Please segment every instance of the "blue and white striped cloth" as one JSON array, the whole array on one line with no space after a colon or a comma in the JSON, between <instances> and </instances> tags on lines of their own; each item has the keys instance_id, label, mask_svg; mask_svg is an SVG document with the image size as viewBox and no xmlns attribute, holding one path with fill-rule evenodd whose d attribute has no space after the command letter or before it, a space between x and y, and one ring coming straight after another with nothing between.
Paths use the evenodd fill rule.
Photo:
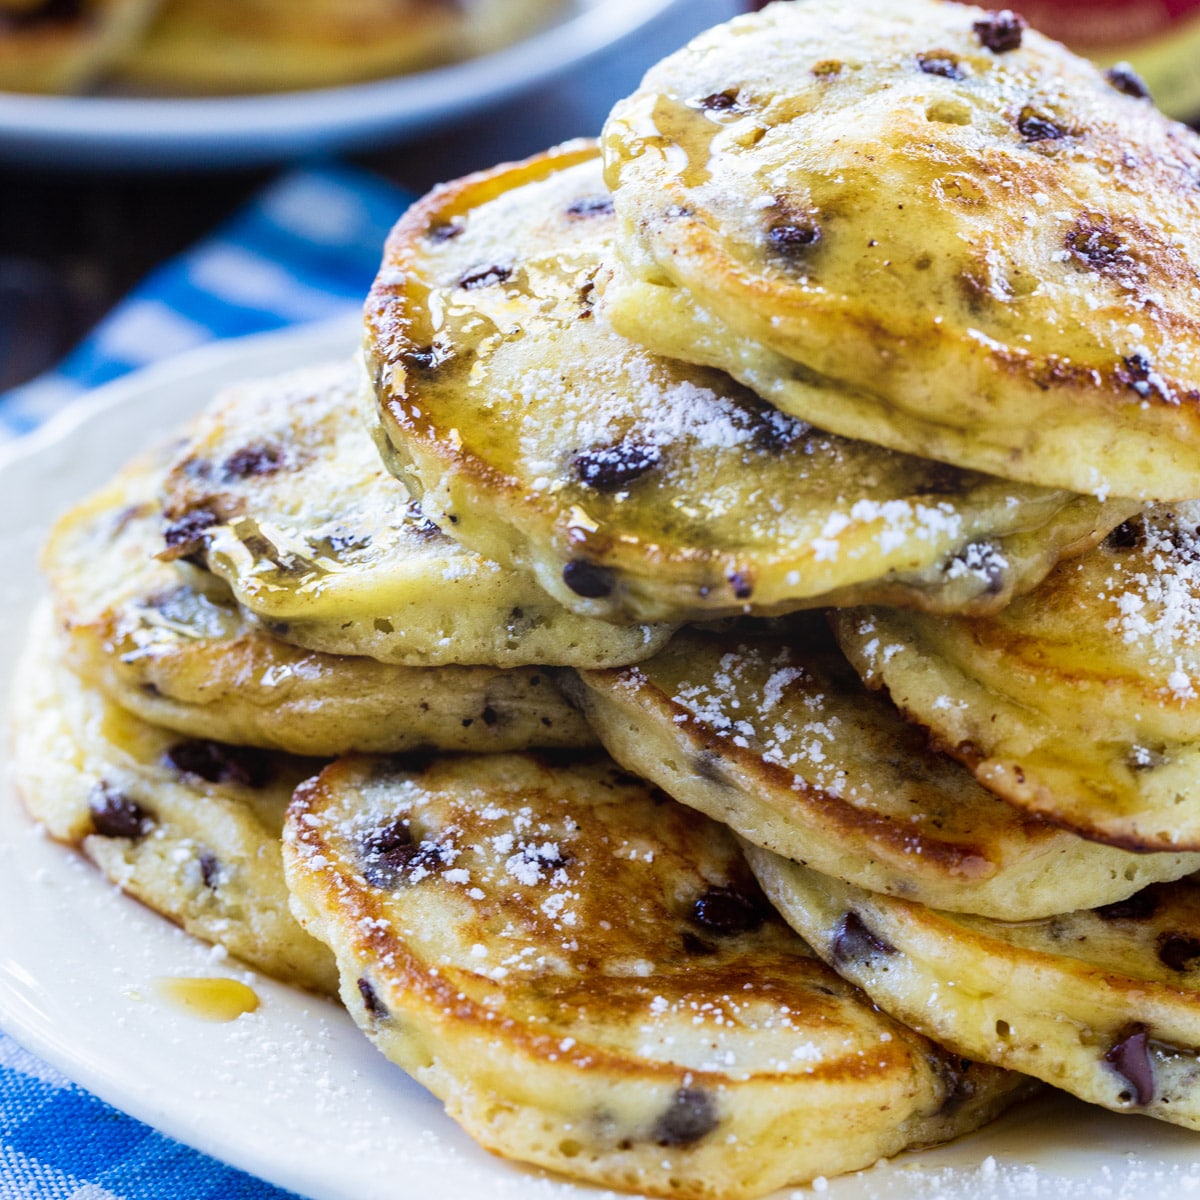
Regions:
<instances>
[{"instance_id":1,"label":"blue and white striped cloth","mask_svg":"<svg viewBox=\"0 0 1200 1200\"><path fill-rule=\"evenodd\" d=\"M52 373L0 398L0 443L35 427L78 394L151 362L214 339L260 332L332 317L358 307L375 273L384 236L410 198L382 179L332 164L289 172L205 241L152 274ZM0 1033L0 1200L286 1200L289 1194L175 1142L101 1102Z\"/></svg>"},{"instance_id":2,"label":"blue and white striped cloth","mask_svg":"<svg viewBox=\"0 0 1200 1200\"><path fill-rule=\"evenodd\" d=\"M335 316L360 305L376 269L384 236L408 199L401 190L379 178L343 165L330 165L293 171L276 182L208 239L151 274L54 372L0 397L0 442L38 425L75 396L137 368L211 340L256 333Z\"/></svg>"}]
</instances>

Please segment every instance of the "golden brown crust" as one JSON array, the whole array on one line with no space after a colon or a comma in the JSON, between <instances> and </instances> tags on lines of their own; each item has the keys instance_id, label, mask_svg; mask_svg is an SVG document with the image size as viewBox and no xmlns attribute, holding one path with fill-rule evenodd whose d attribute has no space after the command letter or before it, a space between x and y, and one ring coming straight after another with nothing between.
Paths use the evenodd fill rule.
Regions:
<instances>
[{"instance_id":1,"label":"golden brown crust","mask_svg":"<svg viewBox=\"0 0 1200 1200\"><path fill-rule=\"evenodd\" d=\"M1200 715L1198 711L1200 582L1196 505L1157 508L1122 526L1090 554L1057 568L1039 588L992 618L934 620L882 609L847 612L835 618L839 638L851 661L871 686L885 687L905 714L930 730L945 750L968 765L985 786L1031 814L1111 845L1141 851L1200 850L1200 815L1192 785L1200 765Z\"/></svg>"},{"instance_id":2,"label":"golden brown crust","mask_svg":"<svg viewBox=\"0 0 1200 1200\"><path fill-rule=\"evenodd\" d=\"M1176 878L1200 868L1200 855L1136 855L1088 843L1004 803L948 758L929 747L925 732L906 724L886 698L869 696L817 623L810 620L773 631L681 632L665 650L633 669L582 673L581 706L610 753L629 769L641 773L677 798L730 825L742 838L859 886L945 909L1019 921L1120 900L1156 880Z\"/></svg>"},{"instance_id":3,"label":"golden brown crust","mask_svg":"<svg viewBox=\"0 0 1200 1200\"><path fill-rule=\"evenodd\" d=\"M390 464L420 496L422 508L457 539L492 558L534 571L543 587L567 607L617 620L667 620L745 612L762 615L825 603L892 602L938 611L992 610L1031 585L1063 554L1079 552L1137 507L1001 481L826 434L773 409L725 375L647 353L613 331L595 305L615 222L589 144L573 145L440 188L398 223L367 305L367 354Z\"/></svg>"},{"instance_id":4,"label":"golden brown crust","mask_svg":"<svg viewBox=\"0 0 1200 1200\"><path fill-rule=\"evenodd\" d=\"M1145 1114L1194 1129L1200 1128L1197 1082L1200 1077L1200 982L1195 967L1200 946L1200 889L1194 877L1150 887L1121 903L1032 922L1007 922L950 914L855 888L753 848L748 854L759 880L788 920L842 976L857 983L886 1011L962 1053L1025 1072L1114 1111Z\"/></svg>"},{"instance_id":5,"label":"golden brown crust","mask_svg":"<svg viewBox=\"0 0 1200 1200\"><path fill-rule=\"evenodd\" d=\"M141 718L188 735L320 756L359 751L395 751L426 746L475 751L521 749L531 745L588 745L595 740L580 717L566 703L543 668L407 667L301 649L271 636L239 607L221 581L189 564L164 563L155 557L161 543L161 517L156 497L164 466L149 459L137 462L58 520L43 552L43 565L50 579L56 615L66 635L65 654L76 671Z\"/></svg>"},{"instance_id":6,"label":"golden brown crust","mask_svg":"<svg viewBox=\"0 0 1200 1200\"><path fill-rule=\"evenodd\" d=\"M445 1100L450 1113L489 1149L609 1186L689 1198L744 1197L872 1160L906 1142L923 1142L977 1122L1023 1089L1025 1084L958 1063L874 1013L820 966L760 904L732 839L721 827L671 802L601 758L560 766L529 755L426 762L343 760L297 791L289 816L285 855L297 913L339 956L346 1006L382 1050Z\"/></svg>"},{"instance_id":7,"label":"golden brown crust","mask_svg":"<svg viewBox=\"0 0 1200 1200\"><path fill-rule=\"evenodd\" d=\"M1015 478L1092 492L1175 498L1190 496L1200 456L1200 325L1192 298L1200 278L1200 140L1031 30L1014 50L992 52L973 29L981 10L924 0L839 6L831 1L797 7L780 5L711 32L651 71L639 92L615 108L604 136L626 266L642 284L680 288L728 331L716 356L745 378L737 343L749 339L797 366L768 393L775 402L838 431ZM827 380L848 390L840 403L821 404L803 380Z\"/></svg>"}]
</instances>

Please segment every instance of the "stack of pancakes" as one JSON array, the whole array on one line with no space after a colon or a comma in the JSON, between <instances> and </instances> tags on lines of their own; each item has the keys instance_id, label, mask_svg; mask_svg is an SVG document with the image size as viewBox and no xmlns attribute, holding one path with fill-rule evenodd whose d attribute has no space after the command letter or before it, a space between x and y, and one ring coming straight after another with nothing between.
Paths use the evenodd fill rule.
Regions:
<instances>
[{"instance_id":1,"label":"stack of pancakes","mask_svg":"<svg viewBox=\"0 0 1200 1200\"><path fill-rule=\"evenodd\" d=\"M18 734L20 784L32 812L134 894L268 972L340 996L366 1033L489 1149L597 1183L673 1196L749 1197L973 1129L1042 1079L1110 1108L1200 1128L1200 736L1200 445L1200 139L1158 115L1127 70L1102 76L1006 14L923 0L858 4L778 4L713 31L658 66L610 118L602 145L577 143L440 188L395 228L366 308L365 368L336 364L231 389L179 437L62 519L45 552L56 618L40 620L28 656Z\"/></svg>"}]
</instances>

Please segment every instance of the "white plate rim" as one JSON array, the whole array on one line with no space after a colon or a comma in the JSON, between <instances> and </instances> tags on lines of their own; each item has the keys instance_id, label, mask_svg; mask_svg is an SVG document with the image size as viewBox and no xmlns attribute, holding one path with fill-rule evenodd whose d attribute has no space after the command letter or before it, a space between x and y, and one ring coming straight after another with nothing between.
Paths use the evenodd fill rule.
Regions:
<instances>
[{"instance_id":1,"label":"white plate rim","mask_svg":"<svg viewBox=\"0 0 1200 1200\"><path fill-rule=\"evenodd\" d=\"M340 1009L217 959L212 952L108 886L72 852L38 835L15 801L7 770L0 782L0 1025L23 1046L102 1099L184 1143L270 1182L320 1200L395 1200L397 1170L404 1169L403 1194L462 1200L505 1195L585 1200L613 1194L562 1182L482 1153L442 1114L436 1102L378 1056ZM7 569L0 582L0 687L7 698L27 613L43 588L30 571L35 548L51 518L37 489L28 490L30 471L47 470L59 500L86 493L139 447L120 440L129 428L145 441L160 435L218 385L354 351L358 317L201 347L107 385L0 454L0 547ZM833 1200L913 1199L935 1193L941 1200L998 1200L1005 1196L1085 1197L1101 1177L1111 1198L1165 1195L1164 1187L1200 1192L1195 1134L1143 1118L1117 1117L1053 1095L951 1145L829 1182L818 1190ZM218 973L247 980L264 999L263 1008L229 1034L130 996L130 985L151 969L158 974ZM332 1145L318 1146L298 1110L314 1098L327 1100ZM304 1043L314 1062L284 1064L277 1047ZM257 1086L271 1093L272 1106L262 1112L245 1090ZM67 995L82 969L94 990L85 997ZM186 1054L178 1067L143 1057L152 1055ZM112 957L124 951L134 956L132 974ZM14 503L13 489L25 489L26 509ZM272 1071L287 1080L272 1091ZM86 939L75 933L75 921L84 922ZM62 464L81 467L64 478ZM214 1074L197 1082L198 1067Z\"/></svg>"}]
</instances>

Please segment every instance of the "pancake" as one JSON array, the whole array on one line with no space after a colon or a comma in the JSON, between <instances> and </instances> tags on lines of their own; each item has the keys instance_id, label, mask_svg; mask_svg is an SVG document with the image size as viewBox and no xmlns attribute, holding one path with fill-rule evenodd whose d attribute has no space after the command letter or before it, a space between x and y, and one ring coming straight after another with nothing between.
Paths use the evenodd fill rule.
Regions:
<instances>
[{"instance_id":1,"label":"pancake","mask_svg":"<svg viewBox=\"0 0 1200 1200\"><path fill-rule=\"evenodd\" d=\"M560 6L556 0L416 0L298 0L169 0L148 32L120 62L122 77L129 82L163 91L224 92L257 92L329 86L422 69L488 52L525 35Z\"/></svg>"},{"instance_id":2,"label":"pancake","mask_svg":"<svg viewBox=\"0 0 1200 1200\"><path fill-rule=\"evenodd\" d=\"M835 647L822 619L809 618L775 630L683 631L657 656L632 668L582 674L579 704L607 749L617 761L756 844L856 885L934 906L1013 921L1122 900L1148 884L1200 870L1200 855L1139 855L1092 843L1029 817L988 792L957 762L931 748L925 733L906 723L885 697L870 695Z\"/></svg>"},{"instance_id":3,"label":"pancake","mask_svg":"<svg viewBox=\"0 0 1200 1200\"><path fill-rule=\"evenodd\" d=\"M20 92L75 92L93 83L140 34L155 12L161 0L0 0L0 90Z\"/></svg>"},{"instance_id":4,"label":"pancake","mask_svg":"<svg viewBox=\"0 0 1200 1200\"><path fill-rule=\"evenodd\" d=\"M342 759L296 793L285 836L285 861L296 914L338 956L344 1003L382 1052L445 1101L448 1113L489 1150L596 1183L659 1195L737 1200L814 1177L862 1167L907 1145L928 1143L976 1126L1026 1089L1028 1083L951 1057L882 1016L822 965L764 904L729 833L599 759L558 766L531 756L487 756L412 764L393 759Z\"/></svg>"},{"instance_id":5,"label":"pancake","mask_svg":"<svg viewBox=\"0 0 1200 1200\"><path fill-rule=\"evenodd\" d=\"M389 476L358 417L358 375L352 363L311 368L276 379L240 384L221 394L197 421L167 475L164 491L166 558L194 557L230 584L239 601L286 641L326 653L360 655L402 665L622 665L651 653L669 638L671 628L623 627L572 613L552 601L532 579L467 551L439 531L413 503L407 489Z\"/></svg>"},{"instance_id":6,"label":"pancake","mask_svg":"<svg viewBox=\"0 0 1200 1200\"><path fill-rule=\"evenodd\" d=\"M160 562L154 555L161 546L161 516L156 500L164 465L148 457L124 471L110 484L59 519L42 554L57 617L66 635L64 654L81 676L142 719L194 737L327 757L352 751L394 751L425 747L478 751L592 744L594 737L542 668L407 667L298 649L273 637L241 610L223 582L189 564Z\"/></svg>"},{"instance_id":7,"label":"pancake","mask_svg":"<svg viewBox=\"0 0 1200 1200\"><path fill-rule=\"evenodd\" d=\"M1082 492L1174 501L1194 497L1200 464L1200 322L1194 298L1200 282L1200 136L1158 114L1128 71L1107 75L1011 18L935 0L812 1L774 5L708 32L652 69L634 95L616 106L605 129L606 168L619 219L618 250L630 284L615 295L608 313L616 328L651 349L726 369L787 412L841 434L1009 478Z\"/></svg>"},{"instance_id":8,"label":"pancake","mask_svg":"<svg viewBox=\"0 0 1200 1200\"><path fill-rule=\"evenodd\" d=\"M290 915L280 859L280 839L286 807L296 785L321 767L321 762L236 748L209 741L186 740L138 720L87 686L61 664L49 612L39 612L18 674L11 717L15 785L29 812L54 838L77 845L112 883L201 939L219 945L243 961L284 982L330 994L336 987L335 967L327 948L304 932Z\"/></svg>"},{"instance_id":9,"label":"pancake","mask_svg":"<svg viewBox=\"0 0 1200 1200\"><path fill-rule=\"evenodd\" d=\"M739 613L772 614L815 605L880 601L945 611L992 609L1035 583L1061 555L1077 552L1139 506L1010 483L828 435L767 406L724 374L649 355L611 329L592 303L615 226L592 144L575 144L446 186L409 211L394 230L367 306L367 354L392 467L418 495L425 513L458 540L497 561L530 571L564 607L615 620L669 621Z\"/></svg>"},{"instance_id":10,"label":"pancake","mask_svg":"<svg viewBox=\"0 0 1200 1200\"><path fill-rule=\"evenodd\" d=\"M965 1054L1025 1072L1112 1111L1141 1114L1200 1130L1200 885L1195 878L1153 886L1121 904L1029 922L1010 923L950 914L852 887L753 848L750 861L772 901L821 956L892 1015Z\"/></svg>"},{"instance_id":11,"label":"pancake","mask_svg":"<svg viewBox=\"0 0 1200 1200\"><path fill-rule=\"evenodd\" d=\"M989 618L929 620L920 615L873 609L840 614L836 622L843 648L870 686L886 688L904 713L929 729L947 751L969 765L984 785L1024 810L1095 839L1137 850L1197 850L1200 843L1200 504L1158 508L1116 530L1100 547L1074 562L1061 564L1036 591Z\"/></svg>"}]
</instances>

